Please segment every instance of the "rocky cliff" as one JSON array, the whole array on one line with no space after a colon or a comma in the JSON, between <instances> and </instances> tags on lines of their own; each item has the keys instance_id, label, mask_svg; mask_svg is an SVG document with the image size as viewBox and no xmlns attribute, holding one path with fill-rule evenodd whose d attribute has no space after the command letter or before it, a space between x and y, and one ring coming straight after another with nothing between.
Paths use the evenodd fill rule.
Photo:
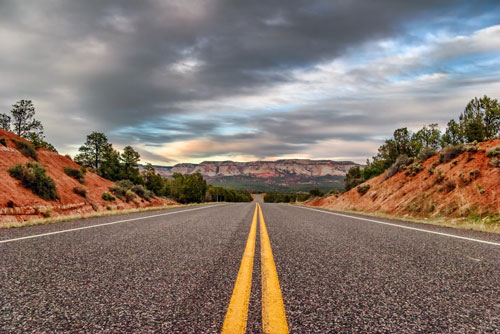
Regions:
<instances>
[{"instance_id":1,"label":"rocky cliff","mask_svg":"<svg viewBox=\"0 0 500 334\"><path fill-rule=\"evenodd\" d=\"M343 180L348 170L357 164L347 161L316 160L298 159L291 159L287 160L244 162L222 161L208 161L197 164L178 164L172 167L154 166L158 173L165 177L171 177L175 173L188 174L200 172L209 183L214 185L237 189L244 189L257 192L277 190L284 191L308 191L313 188L318 188L328 191L332 189L341 189L343 185Z\"/></svg>"},{"instance_id":2,"label":"rocky cliff","mask_svg":"<svg viewBox=\"0 0 500 334\"><path fill-rule=\"evenodd\" d=\"M344 176L350 168L357 165L353 162L345 161L317 160L297 159L288 159L290 160L267 161L244 162L222 161L206 161L199 164L178 164L172 167L154 166L158 173L166 177L171 177L174 173L189 174L199 172L207 178L234 176L251 176L260 178L285 177L292 175L311 177L334 176Z\"/></svg>"}]
</instances>

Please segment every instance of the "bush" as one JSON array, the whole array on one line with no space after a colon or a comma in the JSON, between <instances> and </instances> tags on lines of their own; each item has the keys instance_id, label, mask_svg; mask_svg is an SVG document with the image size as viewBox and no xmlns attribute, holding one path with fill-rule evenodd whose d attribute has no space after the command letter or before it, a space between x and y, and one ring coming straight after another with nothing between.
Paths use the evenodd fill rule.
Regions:
<instances>
[{"instance_id":1,"label":"bush","mask_svg":"<svg viewBox=\"0 0 500 334\"><path fill-rule=\"evenodd\" d=\"M109 188L112 193L117 197L122 200L126 198L126 192L131 189L134 185L130 180L123 180L116 182L115 185Z\"/></svg>"},{"instance_id":2,"label":"bush","mask_svg":"<svg viewBox=\"0 0 500 334\"><path fill-rule=\"evenodd\" d=\"M109 188L112 193L119 198L123 200L124 199L127 201L133 200L136 196L136 195L144 199L149 201L153 197L154 197L152 192L146 189L145 189L143 185L135 185L129 180L122 180L115 183L115 185Z\"/></svg>"},{"instance_id":3,"label":"bush","mask_svg":"<svg viewBox=\"0 0 500 334\"><path fill-rule=\"evenodd\" d=\"M313 197L320 197L324 196L325 193L321 190L318 188L314 188L309 191L309 194Z\"/></svg>"},{"instance_id":4,"label":"bush","mask_svg":"<svg viewBox=\"0 0 500 334\"><path fill-rule=\"evenodd\" d=\"M140 185L134 185L131 189L132 191L140 197L144 199L149 201L152 196L153 198L153 196L152 192L144 188L144 186Z\"/></svg>"},{"instance_id":5,"label":"bush","mask_svg":"<svg viewBox=\"0 0 500 334\"><path fill-rule=\"evenodd\" d=\"M394 175L406 167L406 165L410 163L410 159L405 155L400 155L396 160L392 166L388 168L386 173L384 177L384 180L386 180Z\"/></svg>"},{"instance_id":6,"label":"bush","mask_svg":"<svg viewBox=\"0 0 500 334\"><path fill-rule=\"evenodd\" d=\"M7 146L7 142L6 138L0 138L0 144L4 145L2 146Z\"/></svg>"},{"instance_id":7,"label":"bush","mask_svg":"<svg viewBox=\"0 0 500 334\"><path fill-rule=\"evenodd\" d=\"M116 199L115 197L108 193L103 193L102 195L102 199L106 201L115 201Z\"/></svg>"},{"instance_id":8,"label":"bush","mask_svg":"<svg viewBox=\"0 0 500 334\"><path fill-rule=\"evenodd\" d=\"M131 201L135 199L137 195L131 190L129 189L130 190L126 190L125 194L125 198L127 202Z\"/></svg>"},{"instance_id":9,"label":"bush","mask_svg":"<svg viewBox=\"0 0 500 334\"><path fill-rule=\"evenodd\" d=\"M11 176L21 181L22 185L26 188L31 189L33 193L46 200L52 200L59 199L56 189L56 185L52 178L46 175L46 171L39 163L33 162L29 162L24 166L20 164L14 166L9 169L9 172Z\"/></svg>"},{"instance_id":10,"label":"bush","mask_svg":"<svg viewBox=\"0 0 500 334\"><path fill-rule=\"evenodd\" d=\"M33 145L30 144L23 141L20 141L12 139L12 141L16 146L17 149L25 156L29 158L31 158L35 160L39 160L35 149Z\"/></svg>"},{"instance_id":11,"label":"bush","mask_svg":"<svg viewBox=\"0 0 500 334\"><path fill-rule=\"evenodd\" d=\"M67 166L69 167L64 167L64 173L71 177L75 179L82 184L86 183L85 182L85 175L86 171L85 167L83 167L79 169L74 168Z\"/></svg>"},{"instance_id":12,"label":"bush","mask_svg":"<svg viewBox=\"0 0 500 334\"><path fill-rule=\"evenodd\" d=\"M134 185L134 183L132 181L128 180L121 180L115 183L118 187L119 187L123 188L127 190L132 188Z\"/></svg>"},{"instance_id":13,"label":"bush","mask_svg":"<svg viewBox=\"0 0 500 334\"><path fill-rule=\"evenodd\" d=\"M465 151L465 146L461 144L457 145L454 145L448 146L440 152L439 161L441 163L446 163L452 160L457 157Z\"/></svg>"},{"instance_id":14,"label":"bush","mask_svg":"<svg viewBox=\"0 0 500 334\"><path fill-rule=\"evenodd\" d=\"M423 167L421 163L420 162L416 162L410 165L405 173L405 175L410 175L414 176L418 174L419 172L423 170Z\"/></svg>"},{"instance_id":15,"label":"bush","mask_svg":"<svg viewBox=\"0 0 500 334\"><path fill-rule=\"evenodd\" d=\"M74 193L75 193L85 198L86 198L86 195L87 191L86 187L80 186L78 186L73 188Z\"/></svg>"},{"instance_id":16,"label":"bush","mask_svg":"<svg viewBox=\"0 0 500 334\"><path fill-rule=\"evenodd\" d=\"M486 155L491 158L500 156L500 145L493 147L486 150Z\"/></svg>"},{"instance_id":17,"label":"bush","mask_svg":"<svg viewBox=\"0 0 500 334\"><path fill-rule=\"evenodd\" d=\"M428 160L429 158L433 156L437 153L434 149L427 147L420 150L420 152L418 154L417 159L423 162L424 161Z\"/></svg>"},{"instance_id":18,"label":"bush","mask_svg":"<svg viewBox=\"0 0 500 334\"><path fill-rule=\"evenodd\" d=\"M368 184L363 184L365 185L361 185L357 187L357 189L358 193L362 195L366 194L369 189L370 189L370 185Z\"/></svg>"}]
</instances>

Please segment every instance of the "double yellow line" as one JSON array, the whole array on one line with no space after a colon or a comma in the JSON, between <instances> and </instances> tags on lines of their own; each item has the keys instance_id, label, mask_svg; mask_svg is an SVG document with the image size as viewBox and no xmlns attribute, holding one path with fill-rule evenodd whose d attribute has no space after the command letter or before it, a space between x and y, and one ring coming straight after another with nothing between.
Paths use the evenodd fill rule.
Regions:
<instances>
[{"instance_id":1,"label":"double yellow line","mask_svg":"<svg viewBox=\"0 0 500 334\"><path fill-rule=\"evenodd\" d=\"M270 242L261 207L257 202L247 242L235 284L222 329L221 334L244 334L246 331L248 310L251 288L257 224L257 220L260 220L261 271L262 281L262 325L263 333L268 334L288 334L288 328L284 305Z\"/></svg>"}]
</instances>

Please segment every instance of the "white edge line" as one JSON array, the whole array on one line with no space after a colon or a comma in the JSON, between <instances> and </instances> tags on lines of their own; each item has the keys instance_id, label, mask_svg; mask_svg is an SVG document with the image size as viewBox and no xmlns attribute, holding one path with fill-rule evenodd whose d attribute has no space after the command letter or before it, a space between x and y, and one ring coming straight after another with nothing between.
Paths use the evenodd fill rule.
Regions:
<instances>
[{"instance_id":1,"label":"white edge line","mask_svg":"<svg viewBox=\"0 0 500 334\"><path fill-rule=\"evenodd\" d=\"M460 239L482 243L491 245L500 246L500 243L478 239L465 237L446 233L417 228L413 227L396 224L365 218L358 217L349 215L332 212L310 208L302 206L292 206L295 207L328 214L334 215L361 220L381 224L396 227L428 233L433 234L455 238Z\"/></svg>"},{"instance_id":2,"label":"white edge line","mask_svg":"<svg viewBox=\"0 0 500 334\"><path fill-rule=\"evenodd\" d=\"M227 204L212 205L205 207L184 210L154 215L144 217L140 217L123 220L106 223L92 225L64 230L45 233L22 237L11 239L4 240L0 240L0 244L5 243L34 238L52 235L69 232L87 229L98 227L111 225L133 221L146 219L175 214L180 213L198 210L227 205Z\"/></svg>"}]
</instances>

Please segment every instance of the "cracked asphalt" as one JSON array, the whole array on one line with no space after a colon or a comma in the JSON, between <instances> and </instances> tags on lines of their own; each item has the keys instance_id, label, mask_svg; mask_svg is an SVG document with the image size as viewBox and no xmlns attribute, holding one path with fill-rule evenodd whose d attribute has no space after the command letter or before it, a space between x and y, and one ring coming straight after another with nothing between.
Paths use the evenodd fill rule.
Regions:
<instances>
[{"instance_id":1,"label":"cracked asphalt","mask_svg":"<svg viewBox=\"0 0 500 334\"><path fill-rule=\"evenodd\" d=\"M83 220L21 228L0 230L0 241L135 218L145 218L120 223L0 243L0 333L218 333L221 328L241 261L252 219L255 202L202 207L198 211L186 208ZM500 333L500 246L373 223L282 204L261 204L281 286L290 333ZM257 236L247 333L261 333L260 244ZM500 243L500 236L490 234L401 222L393 222L401 225ZM165 213L169 215L146 218Z\"/></svg>"}]
</instances>

